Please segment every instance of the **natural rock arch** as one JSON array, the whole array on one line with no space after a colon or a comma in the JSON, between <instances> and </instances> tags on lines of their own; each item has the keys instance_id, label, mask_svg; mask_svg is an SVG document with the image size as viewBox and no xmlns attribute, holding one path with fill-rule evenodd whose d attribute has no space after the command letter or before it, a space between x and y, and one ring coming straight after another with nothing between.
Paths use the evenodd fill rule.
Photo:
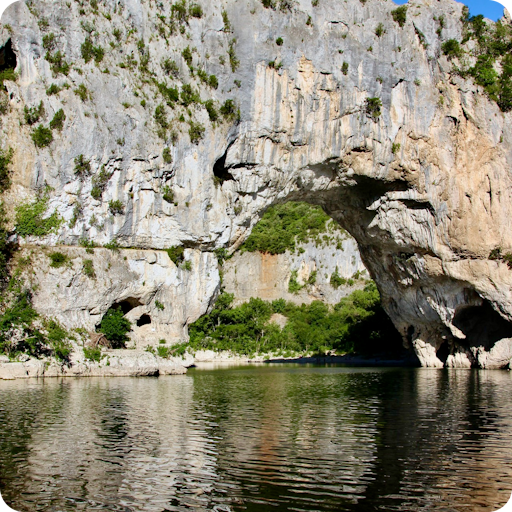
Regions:
<instances>
[{"instance_id":1,"label":"natural rock arch","mask_svg":"<svg viewBox=\"0 0 512 512\"><path fill-rule=\"evenodd\" d=\"M512 251L512 114L502 112L479 86L450 72L453 65L442 52L442 42L452 38L462 40L461 5L456 2L424 2L402 28L391 19L392 3L380 2L297 2L286 13L233 0L221 4L205 3L205 17L193 20L186 38L175 38L176 59L189 45L211 51L211 60L195 52L196 63L218 74L218 89L196 84L218 106L229 100L236 101L241 116L211 123L203 103L189 108L191 121L204 127L204 138L193 141L184 126L176 138L160 139L154 115L163 98L153 86L157 79L139 85L147 106L135 104L130 90L132 67L118 67L123 55L106 53L119 78L95 72L94 62L83 62L78 38L64 46L65 35L59 36L57 49L84 68L79 77L73 65L69 74L77 86L85 81L94 101L84 101L71 90L49 99L45 89L55 80L38 27L38 19L23 2L16 2L3 14L13 33L3 31L1 45L13 39L19 82L3 81L11 100L8 124L2 126L10 145L17 147L13 160L13 191L4 198L10 210L37 187L49 186L52 206L68 221L42 243L73 245L85 235L101 246L114 240L125 247L157 250L184 244L194 260L189 273L162 260L164 271L151 273L153 294L171 273L174 280L165 286L177 304L172 322L181 332L209 306L219 285L212 249L239 247L263 209L278 201L301 199L319 204L357 239L364 262L380 288L384 307L404 337L412 345L424 366L499 367L509 363L512 347L508 337L480 344L463 314L464 307L507 322L498 335L508 336L508 322L512 321L512 273L503 257ZM112 13L112 21L97 17L99 45L107 46L112 22L125 23L128 16L138 35L153 34L151 65L169 57L168 47L152 28L168 5L127 1L124 14ZM62 311L57 299L45 300L42 291L38 302L41 312L88 325L124 293L121 285L93 294L91 284L76 277L71 291L63 281L59 297L83 288L95 303L91 310L67 300L68 311ZM23 119L23 109L44 102L48 117L62 106L74 129L55 133L53 146L36 150ZM122 275L138 276L137 294L148 293L143 275L158 265L150 256L135 270L116 262ZM75 8L65 22L49 15L48 33L65 23L66 34L84 34ZM78 182L73 161L80 154L91 163L91 175ZM98 202L91 196L92 178L99 179L101 168L108 179ZM231 66L220 66L220 48L230 48ZM113 215L109 210L109 201L122 200L127 207ZM366 111L370 98L381 100L380 114ZM223 9L231 20L243 20L223 31ZM168 78L156 63L152 70L162 84ZM379 37L371 31L381 22L387 26L386 33ZM79 196L83 202L80 217L71 223ZM135 37L122 50L138 54ZM91 219L113 217L101 227ZM440 15L446 21L440 38L438 34ZM275 45L276 29L285 44ZM108 284L107 271L97 270Z\"/></svg>"}]
</instances>

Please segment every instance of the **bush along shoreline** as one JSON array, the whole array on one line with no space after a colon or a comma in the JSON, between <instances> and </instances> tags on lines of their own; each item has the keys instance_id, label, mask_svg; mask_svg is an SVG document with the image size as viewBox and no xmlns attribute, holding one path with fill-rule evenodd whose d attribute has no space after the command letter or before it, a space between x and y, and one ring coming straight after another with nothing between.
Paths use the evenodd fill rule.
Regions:
<instances>
[{"instance_id":1,"label":"bush along shoreline","mask_svg":"<svg viewBox=\"0 0 512 512\"><path fill-rule=\"evenodd\" d=\"M211 311L189 326L190 341L175 348L177 352L189 351L193 354L198 351L229 352L235 356L251 358L263 355L271 357L296 358L300 357L354 354L368 357L378 355L393 357L404 357L401 337L382 308L378 290L372 281L362 290L357 290L333 306L317 301L299 306L281 299L269 302L255 297L238 306L233 306L234 294L221 293Z\"/></svg>"}]
</instances>

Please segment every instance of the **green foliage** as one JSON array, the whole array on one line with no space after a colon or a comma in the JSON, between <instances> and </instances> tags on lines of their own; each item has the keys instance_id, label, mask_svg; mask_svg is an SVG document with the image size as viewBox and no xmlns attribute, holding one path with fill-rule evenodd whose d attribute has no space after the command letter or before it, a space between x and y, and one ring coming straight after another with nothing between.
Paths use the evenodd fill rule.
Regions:
<instances>
[{"instance_id":1,"label":"green foliage","mask_svg":"<svg viewBox=\"0 0 512 512\"><path fill-rule=\"evenodd\" d=\"M0 353L6 354L10 357L15 357L21 354L25 354L32 357L53 356L57 359L64 362L68 361L71 350L68 340L69 335L58 322L51 320L35 323L39 316L32 306L32 299L30 291L23 288L21 281L11 281L14 285L10 295L6 301L6 306L0 319ZM21 336L12 334L14 329L21 332ZM39 328L42 324L44 329Z\"/></svg>"},{"instance_id":2,"label":"green foliage","mask_svg":"<svg viewBox=\"0 0 512 512\"><path fill-rule=\"evenodd\" d=\"M99 347L83 347L83 349L84 355L86 360L89 360L95 362L100 362L103 357L101 352L101 348Z\"/></svg>"},{"instance_id":3,"label":"green foliage","mask_svg":"<svg viewBox=\"0 0 512 512\"><path fill-rule=\"evenodd\" d=\"M157 348L157 354L159 357L167 359L168 358L172 355L172 352L171 347L168 347L159 345Z\"/></svg>"},{"instance_id":4,"label":"green foliage","mask_svg":"<svg viewBox=\"0 0 512 512\"><path fill-rule=\"evenodd\" d=\"M46 53L45 58L50 64L52 71L54 75L63 74L66 76L69 74L70 66L64 59L64 55L59 51L55 52L57 53L52 54L49 52Z\"/></svg>"},{"instance_id":5,"label":"green foliage","mask_svg":"<svg viewBox=\"0 0 512 512\"><path fill-rule=\"evenodd\" d=\"M188 66L191 66L192 65L192 61L193 55L192 57L192 52L189 46L187 46L181 53L182 56Z\"/></svg>"},{"instance_id":6,"label":"green foliage","mask_svg":"<svg viewBox=\"0 0 512 512\"><path fill-rule=\"evenodd\" d=\"M158 310L162 311L166 308L165 307L162 303L157 300L155 300L155 306Z\"/></svg>"},{"instance_id":7,"label":"green foliage","mask_svg":"<svg viewBox=\"0 0 512 512\"><path fill-rule=\"evenodd\" d=\"M209 99L203 103L208 113L210 120L210 121L214 122L218 120L219 114L212 99Z\"/></svg>"},{"instance_id":8,"label":"green foliage","mask_svg":"<svg viewBox=\"0 0 512 512\"><path fill-rule=\"evenodd\" d=\"M91 195L95 200L100 200L103 193L106 188L111 177L111 173L107 172L103 164L99 173L92 177L92 184Z\"/></svg>"},{"instance_id":9,"label":"green foliage","mask_svg":"<svg viewBox=\"0 0 512 512\"><path fill-rule=\"evenodd\" d=\"M192 265L191 261L187 260L181 264L179 268L183 270L190 271L192 270Z\"/></svg>"},{"instance_id":10,"label":"green foliage","mask_svg":"<svg viewBox=\"0 0 512 512\"><path fill-rule=\"evenodd\" d=\"M241 248L242 253L246 251L252 252L257 251L273 254L281 254L287 251L295 251L296 242L304 242L317 238L319 234L327 232L327 223L331 218L319 207L300 202L289 202L285 204L270 207L265 213Z\"/></svg>"},{"instance_id":11,"label":"green foliage","mask_svg":"<svg viewBox=\"0 0 512 512\"><path fill-rule=\"evenodd\" d=\"M454 39L450 39L441 44L441 49L444 55L448 56L449 60L455 57L459 58L463 55L463 51L458 41Z\"/></svg>"},{"instance_id":12,"label":"green foliage","mask_svg":"<svg viewBox=\"0 0 512 512\"><path fill-rule=\"evenodd\" d=\"M37 107L32 107L28 108L26 105L24 108L24 114L25 124L32 125L38 122L40 118L44 116L45 110L42 100Z\"/></svg>"},{"instance_id":13,"label":"green foliage","mask_svg":"<svg viewBox=\"0 0 512 512\"><path fill-rule=\"evenodd\" d=\"M370 98L366 98L366 102L365 109L367 114L375 121L377 121L381 114L382 103L379 97L372 97Z\"/></svg>"},{"instance_id":14,"label":"green foliage","mask_svg":"<svg viewBox=\"0 0 512 512\"><path fill-rule=\"evenodd\" d=\"M87 101L90 97L90 94L86 86L82 82L75 90L74 88L74 92L81 100L83 102Z\"/></svg>"},{"instance_id":15,"label":"green foliage","mask_svg":"<svg viewBox=\"0 0 512 512\"><path fill-rule=\"evenodd\" d=\"M51 261L50 266L53 268L59 268L66 264L69 260L68 256L60 252L53 252L49 254L49 257Z\"/></svg>"},{"instance_id":16,"label":"green foliage","mask_svg":"<svg viewBox=\"0 0 512 512\"><path fill-rule=\"evenodd\" d=\"M175 246L171 247L166 251L171 261L177 266L178 266L183 262L184 258L184 250L183 246Z\"/></svg>"},{"instance_id":17,"label":"green foliage","mask_svg":"<svg viewBox=\"0 0 512 512\"><path fill-rule=\"evenodd\" d=\"M190 339L189 346L191 350L209 349L214 351L229 350L237 354L253 355L257 353L280 353L287 351L303 354L309 353L324 354L331 349L341 353L357 351L364 353L391 341L399 345L401 339L380 306L380 297L375 286L372 282L363 290L356 291L332 308L319 301L306 305L299 306L281 299L270 303L259 299L251 298L249 302L236 307L232 307L234 296L230 294L223 294L219 296L210 314L205 315L189 327ZM269 323L272 313L278 313L287 317L287 325L281 329L277 325Z\"/></svg>"},{"instance_id":18,"label":"green foliage","mask_svg":"<svg viewBox=\"0 0 512 512\"><path fill-rule=\"evenodd\" d=\"M30 236L44 236L56 232L63 220L56 210L48 217L46 217L49 199L46 194L35 199L34 202L24 203L16 207L16 213L15 217L16 227L15 227L17 234L23 237Z\"/></svg>"},{"instance_id":19,"label":"green foliage","mask_svg":"<svg viewBox=\"0 0 512 512\"><path fill-rule=\"evenodd\" d=\"M228 14L226 10L223 10L222 12L222 16L224 25L224 29L223 27L224 32L231 32L231 24L229 20Z\"/></svg>"},{"instance_id":20,"label":"green foliage","mask_svg":"<svg viewBox=\"0 0 512 512\"><path fill-rule=\"evenodd\" d=\"M49 124L50 129L57 129L55 130L60 131L63 129L63 125L66 118L66 116L63 110L64 109L59 109L54 115L52 119Z\"/></svg>"},{"instance_id":21,"label":"green foliage","mask_svg":"<svg viewBox=\"0 0 512 512\"><path fill-rule=\"evenodd\" d=\"M55 49L56 43L56 38L54 33L50 33L43 36L42 41L43 48L48 51L52 51Z\"/></svg>"},{"instance_id":22,"label":"green foliage","mask_svg":"<svg viewBox=\"0 0 512 512\"><path fill-rule=\"evenodd\" d=\"M162 188L162 198L167 202L172 204L173 202L174 204L174 194L172 190L169 186L168 187L167 185Z\"/></svg>"},{"instance_id":23,"label":"green foliage","mask_svg":"<svg viewBox=\"0 0 512 512\"><path fill-rule=\"evenodd\" d=\"M116 199L118 200L110 200L108 204L109 210L113 215L123 214L124 212L124 205L121 200Z\"/></svg>"},{"instance_id":24,"label":"green foliage","mask_svg":"<svg viewBox=\"0 0 512 512\"><path fill-rule=\"evenodd\" d=\"M115 308L111 307L104 315L100 324L99 331L103 333L112 345L112 348L124 348L129 338L126 334L131 330L131 324L129 320L125 318L121 308Z\"/></svg>"},{"instance_id":25,"label":"green foliage","mask_svg":"<svg viewBox=\"0 0 512 512\"><path fill-rule=\"evenodd\" d=\"M87 259L83 261L83 271L86 276L90 278L94 278L96 277L94 268L93 261L89 259Z\"/></svg>"},{"instance_id":26,"label":"green foliage","mask_svg":"<svg viewBox=\"0 0 512 512\"><path fill-rule=\"evenodd\" d=\"M53 136L51 130L47 128L40 124L31 134L32 139L36 147L46 147L50 145L53 140Z\"/></svg>"},{"instance_id":27,"label":"green foliage","mask_svg":"<svg viewBox=\"0 0 512 512\"><path fill-rule=\"evenodd\" d=\"M227 120L233 120L237 118L238 116L238 111L235 102L231 99L227 99L220 108L220 114Z\"/></svg>"},{"instance_id":28,"label":"green foliage","mask_svg":"<svg viewBox=\"0 0 512 512\"><path fill-rule=\"evenodd\" d=\"M120 246L117 240L118 239L114 239L109 242L104 244L103 247L106 248L115 252L119 252Z\"/></svg>"},{"instance_id":29,"label":"green foliage","mask_svg":"<svg viewBox=\"0 0 512 512\"><path fill-rule=\"evenodd\" d=\"M331 275L330 280L330 284L333 288L337 289L341 286L345 284L346 284L347 280L339 274L339 271L337 265L334 272Z\"/></svg>"},{"instance_id":30,"label":"green foliage","mask_svg":"<svg viewBox=\"0 0 512 512\"><path fill-rule=\"evenodd\" d=\"M192 4L189 8L189 15L192 17L198 18L202 18L203 14L203 11L201 6L197 4Z\"/></svg>"},{"instance_id":31,"label":"green foliage","mask_svg":"<svg viewBox=\"0 0 512 512\"><path fill-rule=\"evenodd\" d=\"M172 5L171 9L171 13L172 17L180 22L187 22L188 18L188 13L185 0L182 0Z\"/></svg>"},{"instance_id":32,"label":"green foliage","mask_svg":"<svg viewBox=\"0 0 512 512\"><path fill-rule=\"evenodd\" d=\"M175 87L167 87L165 83L157 83L157 86L160 92L166 101L167 104L172 107L174 103L179 100L179 90Z\"/></svg>"},{"instance_id":33,"label":"green foliage","mask_svg":"<svg viewBox=\"0 0 512 512\"><path fill-rule=\"evenodd\" d=\"M400 28L404 26L406 22L407 8L406 6L401 6L391 11L391 15L392 15L394 21L399 24Z\"/></svg>"},{"instance_id":34,"label":"green foliage","mask_svg":"<svg viewBox=\"0 0 512 512\"><path fill-rule=\"evenodd\" d=\"M8 189L10 186L11 181L10 180L9 169L14 153L13 149L11 148L5 150L0 150L0 193L1 193ZM2 217L2 213L0 211L0 217Z\"/></svg>"},{"instance_id":35,"label":"green foliage","mask_svg":"<svg viewBox=\"0 0 512 512\"><path fill-rule=\"evenodd\" d=\"M501 262L507 263L508 268L512 270L512 253L502 253L502 250L499 246L491 251L488 258L491 260L503 261Z\"/></svg>"},{"instance_id":36,"label":"green foliage","mask_svg":"<svg viewBox=\"0 0 512 512\"><path fill-rule=\"evenodd\" d=\"M461 61L461 67L454 67L453 72L465 78L472 77L475 83L482 86L490 99L497 102L498 106L504 112L512 111L512 26L500 20L489 26L482 15L470 17L468 9L464 9L461 20L463 24L463 39L461 43L455 40L451 39L442 44L442 51L451 59L458 57ZM469 67L470 59L462 60L462 56L466 53L471 57L476 56L476 62ZM470 40L474 40L467 50L463 48Z\"/></svg>"},{"instance_id":37,"label":"green foliage","mask_svg":"<svg viewBox=\"0 0 512 512\"><path fill-rule=\"evenodd\" d=\"M15 73L14 68L7 68L1 71L0 72L0 87L5 90L4 82L5 80L12 81L16 81L18 77L19 76Z\"/></svg>"},{"instance_id":38,"label":"green foliage","mask_svg":"<svg viewBox=\"0 0 512 512\"><path fill-rule=\"evenodd\" d=\"M343 74L346 75L348 74L349 65L348 63L344 61L341 69Z\"/></svg>"},{"instance_id":39,"label":"green foliage","mask_svg":"<svg viewBox=\"0 0 512 512\"><path fill-rule=\"evenodd\" d=\"M477 84L483 86L491 94L495 92L495 89L490 88L495 85L498 79L498 74L494 68L495 58L488 54L486 55L479 55L476 63L469 71Z\"/></svg>"},{"instance_id":40,"label":"green foliage","mask_svg":"<svg viewBox=\"0 0 512 512\"><path fill-rule=\"evenodd\" d=\"M90 161L85 158L83 154L81 154L74 158L75 167L74 168L75 175L79 176L81 178L89 174L91 169L90 162Z\"/></svg>"},{"instance_id":41,"label":"green foliage","mask_svg":"<svg viewBox=\"0 0 512 512\"><path fill-rule=\"evenodd\" d=\"M276 44L279 46L282 46L284 42L282 37L278 37L276 40Z\"/></svg>"},{"instance_id":42,"label":"green foliage","mask_svg":"<svg viewBox=\"0 0 512 512\"><path fill-rule=\"evenodd\" d=\"M88 36L84 42L81 46L81 54L83 59L87 63L93 59L97 63L102 62L104 55L104 49L100 46L94 46L90 38Z\"/></svg>"},{"instance_id":43,"label":"green foliage","mask_svg":"<svg viewBox=\"0 0 512 512\"><path fill-rule=\"evenodd\" d=\"M190 84L183 84L181 92L181 101L183 106L187 107L195 103L200 103L200 96L198 91L194 90Z\"/></svg>"},{"instance_id":44,"label":"green foliage","mask_svg":"<svg viewBox=\"0 0 512 512\"><path fill-rule=\"evenodd\" d=\"M394 155L398 153L400 151L401 145L400 143L393 143L392 146L391 150Z\"/></svg>"},{"instance_id":45,"label":"green foliage","mask_svg":"<svg viewBox=\"0 0 512 512\"><path fill-rule=\"evenodd\" d=\"M190 121L189 133L190 139L192 143L197 143L201 140L204 135L205 130L204 126L199 123L194 122Z\"/></svg>"},{"instance_id":46,"label":"green foliage","mask_svg":"<svg viewBox=\"0 0 512 512\"><path fill-rule=\"evenodd\" d=\"M298 274L297 270L293 270L291 273L288 285L288 289L289 293L297 294L303 287L303 286L298 283L297 278L297 274Z\"/></svg>"},{"instance_id":47,"label":"green foliage","mask_svg":"<svg viewBox=\"0 0 512 512\"><path fill-rule=\"evenodd\" d=\"M162 155L164 163L169 164L171 164L173 160L169 147L165 147Z\"/></svg>"},{"instance_id":48,"label":"green foliage","mask_svg":"<svg viewBox=\"0 0 512 512\"><path fill-rule=\"evenodd\" d=\"M69 356L71 352L71 347L67 339L69 336L68 332L55 320L47 320L44 324L47 333L46 335L47 341L51 347L53 354L56 359L64 362L69 360Z\"/></svg>"},{"instance_id":49,"label":"green foliage","mask_svg":"<svg viewBox=\"0 0 512 512\"><path fill-rule=\"evenodd\" d=\"M10 234L6 226L7 222L6 215L3 203L0 203L0 291L4 286L8 277L8 263L14 251L13 244L9 240L9 236Z\"/></svg>"},{"instance_id":50,"label":"green foliage","mask_svg":"<svg viewBox=\"0 0 512 512\"><path fill-rule=\"evenodd\" d=\"M168 128L169 124L167 118L164 105L160 104L155 109L154 118L157 123L158 124L164 129Z\"/></svg>"},{"instance_id":51,"label":"green foliage","mask_svg":"<svg viewBox=\"0 0 512 512\"><path fill-rule=\"evenodd\" d=\"M379 23L376 28L375 31L375 33L379 38L385 33L385 29L383 23Z\"/></svg>"},{"instance_id":52,"label":"green foliage","mask_svg":"<svg viewBox=\"0 0 512 512\"><path fill-rule=\"evenodd\" d=\"M232 72L235 72L236 70L239 66L240 62L236 55L236 53L234 47L236 43L236 39L234 38L229 42L228 53L229 59Z\"/></svg>"},{"instance_id":53,"label":"green foliage","mask_svg":"<svg viewBox=\"0 0 512 512\"><path fill-rule=\"evenodd\" d=\"M94 253L94 249L96 246L95 242L93 240L89 240L86 238L81 238L79 241L79 245L85 248L87 253L92 254Z\"/></svg>"},{"instance_id":54,"label":"green foliage","mask_svg":"<svg viewBox=\"0 0 512 512\"><path fill-rule=\"evenodd\" d=\"M162 63L162 67L165 72L167 75L177 77L179 73L179 69L178 66L174 60L170 61L172 60L168 59L163 60Z\"/></svg>"}]
</instances>

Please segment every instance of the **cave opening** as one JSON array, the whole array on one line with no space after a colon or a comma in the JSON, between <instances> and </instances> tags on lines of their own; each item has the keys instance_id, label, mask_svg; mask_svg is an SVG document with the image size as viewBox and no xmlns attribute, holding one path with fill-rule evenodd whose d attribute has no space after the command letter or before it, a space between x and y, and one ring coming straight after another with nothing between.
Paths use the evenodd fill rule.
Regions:
<instances>
[{"instance_id":1,"label":"cave opening","mask_svg":"<svg viewBox=\"0 0 512 512\"><path fill-rule=\"evenodd\" d=\"M235 181L233 176L226 167L227 150L215 163L213 167L213 172L216 182L222 183L226 181Z\"/></svg>"},{"instance_id":2,"label":"cave opening","mask_svg":"<svg viewBox=\"0 0 512 512\"><path fill-rule=\"evenodd\" d=\"M4 46L0 48L0 82L2 89L6 90L3 82L5 79L10 80L14 80L15 76L14 71L17 65L17 60L16 55L12 48L11 39L9 39Z\"/></svg>"},{"instance_id":3,"label":"cave opening","mask_svg":"<svg viewBox=\"0 0 512 512\"><path fill-rule=\"evenodd\" d=\"M132 297L130 297L112 305L113 310L114 309L121 309L124 315L125 315L130 311L136 307L141 306L142 304L139 300L139 299Z\"/></svg>"},{"instance_id":4,"label":"cave opening","mask_svg":"<svg viewBox=\"0 0 512 512\"><path fill-rule=\"evenodd\" d=\"M148 314L144 314L137 320L136 325L139 327L144 326L142 325L147 325L151 324L151 318Z\"/></svg>"},{"instance_id":5,"label":"cave opening","mask_svg":"<svg viewBox=\"0 0 512 512\"><path fill-rule=\"evenodd\" d=\"M492 347L499 339L512 337L512 324L504 319L491 305L487 300L484 300L481 306L468 306L460 309L456 314L452 323L466 335L466 342L471 346L483 346L488 349Z\"/></svg>"}]
</instances>

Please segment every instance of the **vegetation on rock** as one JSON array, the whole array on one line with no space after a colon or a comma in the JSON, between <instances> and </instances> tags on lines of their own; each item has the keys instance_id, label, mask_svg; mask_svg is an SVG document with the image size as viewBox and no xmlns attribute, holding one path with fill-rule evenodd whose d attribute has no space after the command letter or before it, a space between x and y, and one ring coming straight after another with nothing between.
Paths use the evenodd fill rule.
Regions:
<instances>
[{"instance_id":1,"label":"vegetation on rock","mask_svg":"<svg viewBox=\"0 0 512 512\"><path fill-rule=\"evenodd\" d=\"M382 346L391 347L400 347L401 339L380 304L380 297L375 284L371 283L362 290L358 290L331 307L319 301L315 301L308 305L299 306L281 299L270 302L255 298L237 307L232 306L234 298L232 294L222 294L217 300L211 313L203 316L189 327L190 339L188 346L193 351L204 349L217 351L228 350L236 353L250 356L258 353L289 354L325 354L331 351L341 353L378 351ZM282 328L270 322L271 316L277 313L286 317L288 323Z\"/></svg>"},{"instance_id":2,"label":"vegetation on rock","mask_svg":"<svg viewBox=\"0 0 512 512\"><path fill-rule=\"evenodd\" d=\"M129 320L125 318L122 309L112 307L104 315L100 324L99 331L104 334L111 344L112 348L124 348L126 343L129 339L126 334L131 330L131 324Z\"/></svg>"},{"instance_id":3,"label":"vegetation on rock","mask_svg":"<svg viewBox=\"0 0 512 512\"><path fill-rule=\"evenodd\" d=\"M47 216L49 197L46 193L36 198L33 202L23 203L17 206L15 218L16 224L15 228L18 235L25 237L28 236L45 236L55 232L63 221L60 215L55 211L49 216Z\"/></svg>"},{"instance_id":4,"label":"vegetation on rock","mask_svg":"<svg viewBox=\"0 0 512 512\"><path fill-rule=\"evenodd\" d=\"M295 251L297 242L305 243L311 240L318 240L320 234L330 232L344 233L341 227L337 224L318 206L314 206L301 202L289 202L285 204L272 206L265 213L241 248L242 252L251 252L256 251L273 254L281 254L287 251Z\"/></svg>"}]
</instances>

